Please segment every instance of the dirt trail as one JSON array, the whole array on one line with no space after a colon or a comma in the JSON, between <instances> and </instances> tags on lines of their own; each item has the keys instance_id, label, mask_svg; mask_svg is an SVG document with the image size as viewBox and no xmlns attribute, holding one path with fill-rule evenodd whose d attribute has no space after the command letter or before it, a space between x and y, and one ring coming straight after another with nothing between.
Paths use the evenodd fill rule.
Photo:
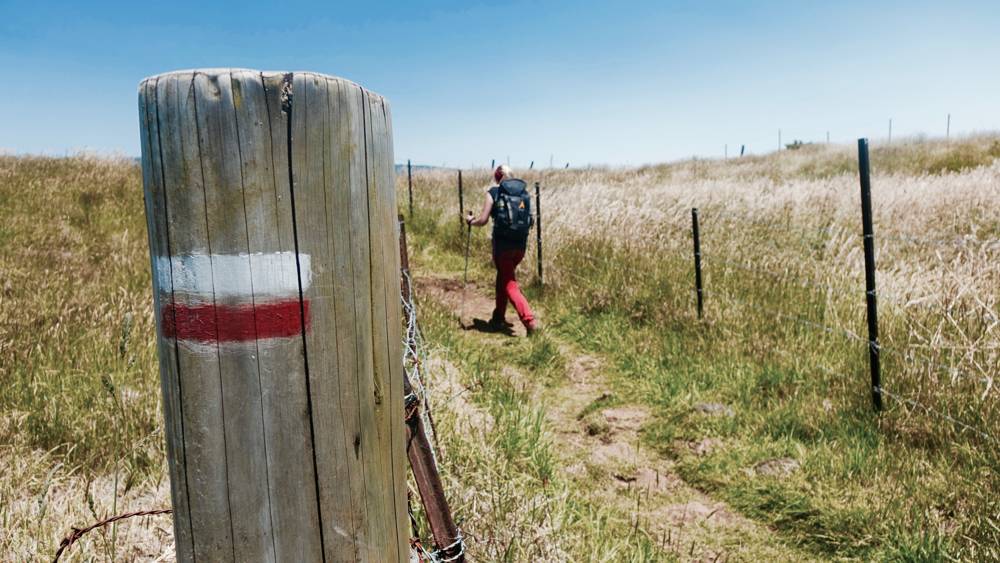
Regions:
<instances>
[{"instance_id":1,"label":"dirt trail","mask_svg":"<svg viewBox=\"0 0 1000 563\"><path fill-rule=\"evenodd\" d=\"M475 282L470 282L464 285L460 279L440 278L422 278L418 277L414 281L417 297L430 297L443 304L455 312L465 330L478 330L486 333L486 327L495 306L493 299L486 295L492 291L492 287L487 288ZM508 311L508 321L512 322L511 330L500 333L509 336L525 336L525 329L517 320L517 316Z\"/></svg>"},{"instance_id":2,"label":"dirt trail","mask_svg":"<svg viewBox=\"0 0 1000 563\"><path fill-rule=\"evenodd\" d=\"M546 386L532 385L533 398L543 405L562 460L561 471L578 492L603 505L616 507L658 544L665 553L685 561L738 561L765 558L778 561L810 559L807 555L796 553L781 543L773 531L737 514L724 503L716 501L684 482L673 469L673 462L641 446L640 432L652 415L646 407L618 403L606 377L601 359L578 350L549 333L548 337L557 343L566 365L566 378L559 384ZM472 318L488 319L494 305L485 288L470 284L464 288L460 281L426 277L415 280L419 296L433 299L458 313L464 302L466 323ZM713 438L689 445L697 456L724 445ZM519 378L530 386L534 378L505 367L509 377ZM492 334L482 334L483 338L501 338ZM513 334L523 335L523 329Z\"/></svg>"}]
</instances>

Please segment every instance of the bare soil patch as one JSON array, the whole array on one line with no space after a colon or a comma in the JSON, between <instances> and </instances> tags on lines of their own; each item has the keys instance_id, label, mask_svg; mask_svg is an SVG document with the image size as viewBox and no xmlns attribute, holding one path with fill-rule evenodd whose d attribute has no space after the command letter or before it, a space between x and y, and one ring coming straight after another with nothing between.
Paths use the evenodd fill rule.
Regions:
<instances>
[{"instance_id":1,"label":"bare soil patch","mask_svg":"<svg viewBox=\"0 0 1000 563\"><path fill-rule=\"evenodd\" d=\"M460 279L433 277L420 277L415 279L416 296L421 297L430 297L449 308L465 330L476 330L480 332L495 332L499 335L516 336L526 336L525 330L518 320L512 306L508 307L507 320L512 323L508 330L493 331L487 326L495 307L495 300L488 296L494 289L472 281L466 284Z\"/></svg>"}]
</instances>

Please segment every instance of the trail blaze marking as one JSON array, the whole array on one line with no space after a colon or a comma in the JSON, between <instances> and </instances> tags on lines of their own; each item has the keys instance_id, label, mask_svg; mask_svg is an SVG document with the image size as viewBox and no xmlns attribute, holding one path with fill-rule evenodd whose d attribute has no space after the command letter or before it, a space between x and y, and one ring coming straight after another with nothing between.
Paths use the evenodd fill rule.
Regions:
<instances>
[{"instance_id":1,"label":"trail blaze marking","mask_svg":"<svg viewBox=\"0 0 1000 563\"><path fill-rule=\"evenodd\" d=\"M292 337L310 329L310 303L306 300L300 301L300 266L301 270L301 290L305 291L311 283L310 256L291 252L268 253L224 255L188 255L157 258L155 266L158 290L167 296L160 309L163 337L202 343L239 343L263 339Z\"/></svg>"},{"instance_id":2,"label":"trail blaze marking","mask_svg":"<svg viewBox=\"0 0 1000 563\"><path fill-rule=\"evenodd\" d=\"M217 254L213 255L199 254L165 257L158 257L156 263L158 287L162 290L172 287L175 294L191 294L202 298L249 297L253 294L256 298L297 296L299 291L299 275L295 252L276 252L272 253L238 254ZM302 270L302 291L306 290L311 284L311 273L310 258L308 254L299 254L298 261ZM250 275L251 269L253 273L252 289Z\"/></svg>"},{"instance_id":3,"label":"trail blaze marking","mask_svg":"<svg viewBox=\"0 0 1000 563\"><path fill-rule=\"evenodd\" d=\"M309 329L310 318L308 301L301 305L297 299L293 301L274 302L254 305L167 304L162 307L163 329L165 337L202 342L240 342L258 339L290 337L301 333L303 325L302 316L304 311L306 329Z\"/></svg>"}]
</instances>

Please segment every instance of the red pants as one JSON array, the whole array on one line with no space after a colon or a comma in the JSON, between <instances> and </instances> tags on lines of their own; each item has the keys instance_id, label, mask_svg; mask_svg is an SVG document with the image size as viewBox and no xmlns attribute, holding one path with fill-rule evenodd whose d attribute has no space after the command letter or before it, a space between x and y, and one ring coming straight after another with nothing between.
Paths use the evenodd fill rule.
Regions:
<instances>
[{"instance_id":1,"label":"red pants","mask_svg":"<svg viewBox=\"0 0 1000 563\"><path fill-rule=\"evenodd\" d=\"M516 279L515 270L525 255L525 250L502 250L493 252L493 260L497 269L496 286L496 302L495 309L493 314L494 318L503 318L506 313L508 301L512 302L520 320L527 327L533 327L535 320L529 304L521 292Z\"/></svg>"}]
</instances>

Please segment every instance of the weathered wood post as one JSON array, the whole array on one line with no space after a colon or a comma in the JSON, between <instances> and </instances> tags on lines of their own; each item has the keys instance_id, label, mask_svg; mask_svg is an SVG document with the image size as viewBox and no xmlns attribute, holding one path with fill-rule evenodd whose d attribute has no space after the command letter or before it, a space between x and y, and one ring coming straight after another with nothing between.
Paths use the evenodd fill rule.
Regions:
<instances>
[{"instance_id":1,"label":"weathered wood post","mask_svg":"<svg viewBox=\"0 0 1000 563\"><path fill-rule=\"evenodd\" d=\"M410 531L406 511L399 261L390 113L385 99L346 80L312 73L266 73L244 70L210 70L169 73L144 80L139 89L143 172L177 556L180 561L407 561Z\"/></svg>"},{"instance_id":2,"label":"weathered wood post","mask_svg":"<svg viewBox=\"0 0 1000 563\"><path fill-rule=\"evenodd\" d=\"M421 412L421 399L414 392L408 374L404 373L406 439L407 437L407 454L414 477L436 545L441 552L442 561L450 561L456 563L464 563L465 559L464 541L460 531L453 518L444 491L443 485ZM402 215L399 215L399 246L401 269L402 298L404 302L412 303L412 291L405 226ZM418 353L414 341L408 341L411 352L416 358Z\"/></svg>"}]
</instances>

